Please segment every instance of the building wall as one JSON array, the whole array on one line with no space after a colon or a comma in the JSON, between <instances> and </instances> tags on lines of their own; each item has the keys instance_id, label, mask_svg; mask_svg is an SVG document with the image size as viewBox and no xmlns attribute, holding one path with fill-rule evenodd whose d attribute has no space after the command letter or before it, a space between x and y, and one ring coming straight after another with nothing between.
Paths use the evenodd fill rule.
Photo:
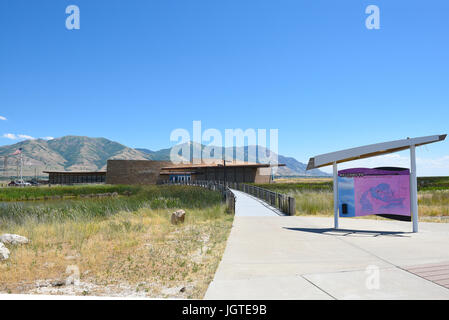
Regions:
<instances>
[{"instance_id":1,"label":"building wall","mask_svg":"<svg viewBox=\"0 0 449 320\"><path fill-rule=\"evenodd\" d=\"M89 173L72 173L68 172L66 173L49 173L49 184L76 184L99 183L105 183L105 172Z\"/></svg>"},{"instance_id":2,"label":"building wall","mask_svg":"<svg viewBox=\"0 0 449 320\"><path fill-rule=\"evenodd\" d=\"M156 184L161 179L160 172L162 167L166 167L172 165L171 162L165 161L136 160L135 160L108 160L107 164L106 183L109 184Z\"/></svg>"},{"instance_id":3,"label":"building wall","mask_svg":"<svg viewBox=\"0 0 449 320\"><path fill-rule=\"evenodd\" d=\"M107 164L106 183L109 184L155 184L159 181L169 179L169 175L160 175L161 168L166 167L173 167L172 171L176 172L176 167L171 162L167 161L135 160L108 160ZM241 167L233 167L231 166L226 168L227 182L270 183L271 179L269 168ZM194 168L195 174L191 174L191 180L224 180L224 171L223 167L212 167L208 168ZM186 171L186 169L179 168L180 172Z\"/></svg>"},{"instance_id":4,"label":"building wall","mask_svg":"<svg viewBox=\"0 0 449 320\"><path fill-rule=\"evenodd\" d=\"M173 167L173 171L185 172L187 170L181 168L177 169L171 162L167 161L133 160L108 160L107 165L107 172L96 172L74 173L67 172L61 173L55 172L49 174L49 184L100 183L105 182L109 184L156 184L158 181L170 179L168 175L160 175L161 168L166 167ZM271 168L240 167L230 166L226 168L227 182L266 183L271 183ZM191 176L191 180L224 180L224 167L214 167L206 168L202 168L195 168Z\"/></svg>"},{"instance_id":5,"label":"building wall","mask_svg":"<svg viewBox=\"0 0 449 320\"><path fill-rule=\"evenodd\" d=\"M267 167L269 168L258 168L255 177L255 181L253 182L260 184L266 184L271 183L271 168Z\"/></svg>"},{"instance_id":6,"label":"building wall","mask_svg":"<svg viewBox=\"0 0 449 320\"><path fill-rule=\"evenodd\" d=\"M265 183L271 183L270 168L241 167L230 166L226 168L226 179L228 182ZM194 170L198 173L192 175L192 180L217 180L224 181L224 171L223 167L216 167L214 168L199 168Z\"/></svg>"}]
</instances>

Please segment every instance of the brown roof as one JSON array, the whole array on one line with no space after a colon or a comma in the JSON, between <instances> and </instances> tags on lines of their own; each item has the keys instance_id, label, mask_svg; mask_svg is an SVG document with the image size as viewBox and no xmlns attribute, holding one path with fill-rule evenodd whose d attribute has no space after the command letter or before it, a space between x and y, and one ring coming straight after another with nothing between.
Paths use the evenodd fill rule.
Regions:
<instances>
[{"instance_id":1,"label":"brown roof","mask_svg":"<svg viewBox=\"0 0 449 320\"><path fill-rule=\"evenodd\" d=\"M43 171L43 173L48 173L67 174L106 174L106 171L93 171L89 172L85 171Z\"/></svg>"},{"instance_id":2,"label":"brown roof","mask_svg":"<svg viewBox=\"0 0 449 320\"><path fill-rule=\"evenodd\" d=\"M174 164L173 166L165 167L161 168L161 170L180 169L184 169L205 168L210 168L223 167L223 163L221 161L217 162L204 163L194 164L193 163L187 164L180 164L178 165ZM258 168L263 167L269 167L272 165L268 164L255 163L247 162L238 162L234 161L232 162L228 162L226 163L226 167L254 167ZM278 164L278 166L285 166L285 164Z\"/></svg>"},{"instance_id":3,"label":"brown roof","mask_svg":"<svg viewBox=\"0 0 449 320\"><path fill-rule=\"evenodd\" d=\"M195 171L161 171L160 174L163 175L173 174L180 175L185 175L196 174L199 172Z\"/></svg>"}]
</instances>

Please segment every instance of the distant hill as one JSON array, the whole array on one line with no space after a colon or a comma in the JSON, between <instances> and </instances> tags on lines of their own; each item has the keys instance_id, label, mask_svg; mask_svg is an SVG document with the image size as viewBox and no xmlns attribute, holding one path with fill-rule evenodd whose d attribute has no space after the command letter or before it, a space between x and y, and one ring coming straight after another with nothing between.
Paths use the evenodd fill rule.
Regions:
<instances>
[{"instance_id":1,"label":"distant hill","mask_svg":"<svg viewBox=\"0 0 449 320\"><path fill-rule=\"evenodd\" d=\"M4 176L15 176L17 173L18 156L9 156L7 162L6 172L5 169L4 157L11 154L18 149L22 147L24 165L23 170L24 176L34 176L35 172L39 175L45 170L64 171L97 171L106 169L106 163L108 159L149 159L146 155L136 150L104 138L94 138L78 136L67 136L47 141L40 139L23 141L12 145L8 145L0 147L0 162L1 174Z\"/></svg>"},{"instance_id":2,"label":"distant hill","mask_svg":"<svg viewBox=\"0 0 449 320\"><path fill-rule=\"evenodd\" d=\"M294 159L296 158L278 155L278 163L286 165L283 167L279 167L276 176L329 176L331 175L318 169L307 171L306 170L307 165ZM264 152L269 157L269 150L260 146L253 146L256 151L256 158L249 156L248 155L249 146L243 147L234 147L233 149L234 159L240 159L251 162L260 162L257 155L259 151L263 156ZM162 149L158 151L152 151L147 149L137 148L135 149L145 154L150 158L154 160L163 160L165 161L170 160L170 155L171 149ZM194 150L203 151L206 146L193 143L189 143L190 151L190 162L193 158ZM222 155L221 149L217 149L218 153ZM214 154L210 156L213 158ZM230 151L228 147L228 152Z\"/></svg>"},{"instance_id":3,"label":"distant hill","mask_svg":"<svg viewBox=\"0 0 449 320\"><path fill-rule=\"evenodd\" d=\"M0 175L4 177L16 176L19 156L8 156L18 149L22 147L24 164L23 171L24 176L42 175L42 171L94 171L105 170L108 159L160 160L170 160L170 148L155 151L141 148L134 149L105 138L95 138L80 136L66 136L50 140L40 139L23 141L15 144L0 146ZM277 175L288 176L329 176L320 170L305 171L306 165L293 158L280 155L278 157L279 162L287 165L279 168ZM248 158L248 147L238 147L234 151L237 158L252 162L258 162L258 158ZM203 145L196 145L190 142L191 154L193 156L193 148L205 149ZM8 155L5 167L4 156ZM263 148L262 153L268 151Z\"/></svg>"}]
</instances>

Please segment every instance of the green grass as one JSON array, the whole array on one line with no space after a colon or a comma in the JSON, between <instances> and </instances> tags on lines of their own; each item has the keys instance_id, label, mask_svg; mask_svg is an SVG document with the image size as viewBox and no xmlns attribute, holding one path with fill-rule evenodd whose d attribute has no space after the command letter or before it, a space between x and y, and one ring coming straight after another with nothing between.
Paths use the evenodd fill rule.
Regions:
<instances>
[{"instance_id":1,"label":"green grass","mask_svg":"<svg viewBox=\"0 0 449 320\"><path fill-rule=\"evenodd\" d=\"M306 183L308 182L294 183L284 183L262 184L257 184L257 186L270 190L281 193L287 193L292 191L296 191L300 192L303 191L308 192L313 191L317 192L322 191L333 191L332 182L326 181L321 182L314 182Z\"/></svg>"},{"instance_id":2,"label":"green grass","mask_svg":"<svg viewBox=\"0 0 449 320\"><path fill-rule=\"evenodd\" d=\"M36 223L45 222L71 220L87 220L97 218L102 218L113 215L118 212L123 211L131 212L144 208L154 209L175 208L192 208L202 209L220 204L222 200L221 194L200 187L184 186L149 186L131 187L121 186L109 189L107 185L99 187L70 187L38 188L34 190L47 190L47 194L68 194L79 195L83 192L92 193L102 191L132 191L131 196L124 196L93 199L40 201L4 202L0 205L0 223L5 225L20 224L33 219ZM21 189L27 191L25 187Z\"/></svg>"},{"instance_id":3,"label":"green grass","mask_svg":"<svg viewBox=\"0 0 449 320\"><path fill-rule=\"evenodd\" d=\"M418 177L418 190L424 191L433 190L449 190L449 177Z\"/></svg>"},{"instance_id":4,"label":"green grass","mask_svg":"<svg viewBox=\"0 0 449 320\"><path fill-rule=\"evenodd\" d=\"M92 194L109 193L116 192L120 194L130 193L135 195L145 188L141 186L117 185L82 185L80 186L58 186L48 187L44 186L38 187L10 187L0 188L0 201L15 201L28 200L43 199L44 197L63 196L78 196Z\"/></svg>"},{"instance_id":5,"label":"green grass","mask_svg":"<svg viewBox=\"0 0 449 320\"><path fill-rule=\"evenodd\" d=\"M313 182L308 182L303 179L301 180L305 182L284 183L262 184L258 184L258 186L272 190L278 192L288 192L292 190L299 191L333 191L333 183L329 179L325 179L324 178L322 182L316 181L320 179L314 179ZM441 190L449 190L449 177L418 177L417 180L418 191ZM286 178L282 181L288 181Z\"/></svg>"}]
</instances>

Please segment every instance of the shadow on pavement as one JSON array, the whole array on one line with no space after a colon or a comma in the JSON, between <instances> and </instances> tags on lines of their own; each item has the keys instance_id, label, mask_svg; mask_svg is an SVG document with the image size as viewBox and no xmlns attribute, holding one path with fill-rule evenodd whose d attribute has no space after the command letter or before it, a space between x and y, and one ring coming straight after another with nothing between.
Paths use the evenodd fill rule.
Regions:
<instances>
[{"instance_id":1,"label":"shadow on pavement","mask_svg":"<svg viewBox=\"0 0 449 320\"><path fill-rule=\"evenodd\" d=\"M407 237L407 234L411 234L413 232L391 231L387 231L365 230L346 229L324 228L297 228L283 227L284 229L296 231L306 232L320 234L324 234L338 236L370 236L374 237L381 236Z\"/></svg>"}]
</instances>

